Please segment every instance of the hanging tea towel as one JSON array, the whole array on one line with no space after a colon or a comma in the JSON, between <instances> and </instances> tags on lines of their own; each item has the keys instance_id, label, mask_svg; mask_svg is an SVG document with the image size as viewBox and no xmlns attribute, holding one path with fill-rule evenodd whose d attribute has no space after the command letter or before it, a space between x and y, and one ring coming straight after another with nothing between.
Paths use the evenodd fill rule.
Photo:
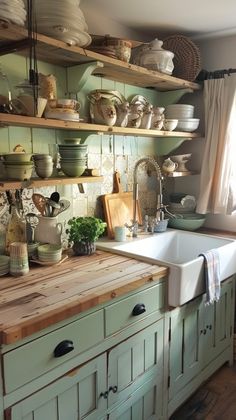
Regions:
<instances>
[{"instance_id":1,"label":"hanging tea towel","mask_svg":"<svg viewBox=\"0 0 236 420\"><path fill-rule=\"evenodd\" d=\"M206 304L210 304L214 302L214 301L218 301L220 297L220 264L218 251L215 249L211 249L213 250L210 250L200 254L199 256L203 256L204 260L204 273L206 289L206 296L207 294Z\"/></svg>"}]
</instances>

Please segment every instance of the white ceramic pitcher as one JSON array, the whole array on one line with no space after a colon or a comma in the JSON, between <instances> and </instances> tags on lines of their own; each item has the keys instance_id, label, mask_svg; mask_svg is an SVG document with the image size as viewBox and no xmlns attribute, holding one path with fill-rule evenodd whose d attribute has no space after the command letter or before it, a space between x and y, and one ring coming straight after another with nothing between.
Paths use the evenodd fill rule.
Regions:
<instances>
[{"instance_id":1,"label":"white ceramic pitcher","mask_svg":"<svg viewBox=\"0 0 236 420\"><path fill-rule=\"evenodd\" d=\"M36 242L53 244L57 245L61 245L62 224L61 223L57 221L57 217L52 217L38 216L39 223L37 225L35 229L35 240Z\"/></svg>"}]
</instances>

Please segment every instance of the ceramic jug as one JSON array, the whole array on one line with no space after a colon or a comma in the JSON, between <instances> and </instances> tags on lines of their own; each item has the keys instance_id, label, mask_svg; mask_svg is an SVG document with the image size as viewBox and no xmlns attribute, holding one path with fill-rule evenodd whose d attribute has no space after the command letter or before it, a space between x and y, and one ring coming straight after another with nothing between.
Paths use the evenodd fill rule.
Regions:
<instances>
[{"instance_id":1,"label":"ceramic jug","mask_svg":"<svg viewBox=\"0 0 236 420\"><path fill-rule=\"evenodd\" d=\"M115 105L115 101L113 101L113 94L106 93L99 91L93 91L88 94L88 99L90 102L90 113L91 119L93 123L106 125L111 126L115 125L117 117L117 114Z\"/></svg>"},{"instance_id":2,"label":"ceramic jug","mask_svg":"<svg viewBox=\"0 0 236 420\"><path fill-rule=\"evenodd\" d=\"M147 104L144 109L143 115L141 121L140 128L146 129L150 129L151 127L152 120L153 114L153 106L151 104Z\"/></svg>"},{"instance_id":3,"label":"ceramic jug","mask_svg":"<svg viewBox=\"0 0 236 420\"><path fill-rule=\"evenodd\" d=\"M56 245L61 245L62 224L57 222L57 217L52 217L38 216L39 221L35 229L35 240L36 242L53 244Z\"/></svg>"},{"instance_id":4,"label":"ceramic jug","mask_svg":"<svg viewBox=\"0 0 236 420\"><path fill-rule=\"evenodd\" d=\"M130 111L128 119L128 127L139 128L141 124L142 116L143 118L143 113L144 105L139 103L136 103L132 104L131 102L130 107Z\"/></svg>"},{"instance_id":5,"label":"ceramic jug","mask_svg":"<svg viewBox=\"0 0 236 420\"><path fill-rule=\"evenodd\" d=\"M123 103L115 105L117 114L116 126L121 127L126 127L128 123L128 119L130 112L129 106L129 102L123 102Z\"/></svg>"},{"instance_id":6,"label":"ceramic jug","mask_svg":"<svg viewBox=\"0 0 236 420\"><path fill-rule=\"evenodd\" d=\"M175 171L176 168L177 170L178 165L175 161L174 163L170 158L166 158L168 159L165 159L163 163L162 168L165 172L171 173L171 172Z\"/></svg>"},{"instance_id":7,"label":"ceramic jug","mask_svg":"<svg viewBox=\"0 0 236 420\"><path fill-rule=\"evenodd\" d=\"M163 107L153 107L153 115L151 124L151 128L154 129L161 130L163 126L164 120L164 112L165 108Z\"/></svg>"}]
</instances>

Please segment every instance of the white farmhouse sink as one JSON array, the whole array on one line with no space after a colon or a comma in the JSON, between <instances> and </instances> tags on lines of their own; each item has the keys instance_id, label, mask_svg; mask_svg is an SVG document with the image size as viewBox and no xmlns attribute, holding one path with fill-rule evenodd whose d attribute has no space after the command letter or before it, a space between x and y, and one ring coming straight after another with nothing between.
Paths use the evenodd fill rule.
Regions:
<instances>
[{"instance_id":1,"label":"white farmhouse sink","mask_svg":"<svg viewBox=\"0 0 236 420\"><path fill-rule=\"evenodd\" d=\"M168 290L168 302L170 306L178 306L183 304L197 296L205 292L205 285L203 273L203 257L198 255L210 249L218 249L220 260L220 275L221 281L236 273L236 241L231 239L202 234L170 229L165 232L149 235L141 235L137 238L131 238L124 242L107 241L103 240L97 243L97 248L115 252L119 254L137 258L137 259L152 263L169 267Z\"/></svg>"}]
</instances>

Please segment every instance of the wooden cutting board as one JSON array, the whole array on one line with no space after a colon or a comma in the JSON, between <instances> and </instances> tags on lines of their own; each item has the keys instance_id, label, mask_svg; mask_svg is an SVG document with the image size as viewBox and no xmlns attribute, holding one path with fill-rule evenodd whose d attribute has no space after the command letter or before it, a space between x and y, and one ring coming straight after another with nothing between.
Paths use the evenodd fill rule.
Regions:
<instances>
[{"instance_id":1,"label":"wooden cutting board","mask_svg":"<svg viewBox=\"0 0 236 420\"><path fill-rule=\"evenodd\" d=\"M108 238L114 238L114 226L124 226L125 223L131 224L131 220L133 219L133 208L134 204L132 191L128 192L123 192L120 182L120 174L117 172L115 172L114 177L114 192L110 194L106 194L102 196L102 200L107 227ZM142 224L142 220L140 206L137 200L137 219L139 224Z\"/></svg>"}]
</instances>

